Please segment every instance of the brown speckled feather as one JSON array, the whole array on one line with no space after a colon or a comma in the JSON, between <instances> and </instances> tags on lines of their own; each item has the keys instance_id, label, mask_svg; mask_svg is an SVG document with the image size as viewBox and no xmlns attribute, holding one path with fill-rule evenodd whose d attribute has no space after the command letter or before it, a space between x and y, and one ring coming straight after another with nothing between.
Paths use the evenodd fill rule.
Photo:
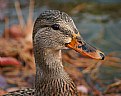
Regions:
<instances>
[{"instance_id":1,"label":"brown speckled feather","mask_svg":"<svg viewBox=\"0 0 121 96\"><path fill-rule=\"evenodd\" d=\"M57 10L49 10L44 12L36 19L33 30L33 44L34 52L36 67L36 74L35 85L35 89L28 88L26 89L13 92L12 92L7 95L3 95L6 96L77 96L77 90L75 85L71 79L65 71L62 64L61 49L65 48L65 44L71 42L72 37L72 33L74 32L76 28L72 19L72 18L65 13Z\"/></svg>"}]
</instances>

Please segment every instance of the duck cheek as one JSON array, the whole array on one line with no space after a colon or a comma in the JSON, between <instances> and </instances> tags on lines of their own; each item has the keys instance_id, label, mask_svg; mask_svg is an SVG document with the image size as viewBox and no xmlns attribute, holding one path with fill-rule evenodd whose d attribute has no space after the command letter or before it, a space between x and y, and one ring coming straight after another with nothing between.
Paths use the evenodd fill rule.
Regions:
<instances>
[{"instance_id":1,"label":"duck cheek","mask_svg":"<svg viewBox=\"0 0 121 96\"><path fill-rule=\"evenodd\" d=\"M70 43L72 40L72 38L70 37L68 37L62 40L65 40L63 42L61 50L62 49L68 49L70 48L66 47L66 44Z\"/></svg>"},{"instance_id":2,"label":"duck cheek","mask_svg":"<svg viewBox=\"0 0 121 96\"><path fill-rule=\"evenodd\" d=\"M64 41L65 44L69 43L73 40L72 39L71 37L67 37Z\"/></svg>"}]
</instances>

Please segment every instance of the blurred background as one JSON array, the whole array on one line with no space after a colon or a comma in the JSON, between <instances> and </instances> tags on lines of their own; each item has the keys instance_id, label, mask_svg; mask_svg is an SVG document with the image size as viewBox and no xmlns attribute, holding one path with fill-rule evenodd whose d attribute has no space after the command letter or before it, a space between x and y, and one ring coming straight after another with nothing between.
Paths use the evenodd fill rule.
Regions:
<instances>
[{"instance_id":1,"label":"blurred background","mask_svg":"<svg viewBox=\"0 0 121 96\"><path fill-rule=\"evenodd\" d=\"M102 51L106 54L106 59L103 61L95 60L88 58L82 56L75 52L71 50L63 51L63 62L66 70L70 75L73 79L76 84L79 91L84 96L121 96L121 0L0 0L0 92L1 94L21 88L34 86L35 67L34 62L32 47L32 40L31 35L34 22L37 17L41 13L46 10L50 9L54 9L66 12L68 14L72 17L75 23L83 38L88 42L96 47Z\"/></svg>"}]
</instances>

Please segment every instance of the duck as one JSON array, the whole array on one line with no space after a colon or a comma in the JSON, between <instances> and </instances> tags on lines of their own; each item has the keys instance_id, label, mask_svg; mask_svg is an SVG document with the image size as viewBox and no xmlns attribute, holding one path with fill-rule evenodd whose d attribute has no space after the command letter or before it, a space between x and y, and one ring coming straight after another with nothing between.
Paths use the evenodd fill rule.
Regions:
<instances>
[{"instance_id":1,"label":"duck","mask_svg":"<svg viewBox=\"0 0 121 96\"><path fill-rule=\"evenodd\" d=\"M33 33L32 37L33 41L33 48L35 60L36 70L35 83L35 87L33 88L27 88L22 90L14 91L16 92L11 92L3 96L79 96L78 93L76 86L73 81L69 76L67 72L65 71L63 66L62 61L61 51L68 48L72 49L83 55L87 56L94 59L104 60L105 56L104 53L99 50L91 45L85 42L81 36L80 33L76 27L73 20L67 13L59 11L60 10L46 10L38 16L38 17L35 21L33 29Z\"/></svg>"}]
</instances>

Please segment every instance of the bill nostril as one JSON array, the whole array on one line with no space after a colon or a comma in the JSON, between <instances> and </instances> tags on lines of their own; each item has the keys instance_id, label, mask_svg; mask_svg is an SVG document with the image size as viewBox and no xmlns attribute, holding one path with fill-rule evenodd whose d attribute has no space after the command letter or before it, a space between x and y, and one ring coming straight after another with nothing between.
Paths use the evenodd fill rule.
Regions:
<instances>
[{"instance_id":1,"label":"bill nostril","mask_svg":"<svg viewBox=\"0 0 121 96\"><path fill-rule=\"evenodd\" d=\"M105 56L103 53L100 53L100 56L103 58L100 60L104 60Z\"/></svg>"}]
</instances>

